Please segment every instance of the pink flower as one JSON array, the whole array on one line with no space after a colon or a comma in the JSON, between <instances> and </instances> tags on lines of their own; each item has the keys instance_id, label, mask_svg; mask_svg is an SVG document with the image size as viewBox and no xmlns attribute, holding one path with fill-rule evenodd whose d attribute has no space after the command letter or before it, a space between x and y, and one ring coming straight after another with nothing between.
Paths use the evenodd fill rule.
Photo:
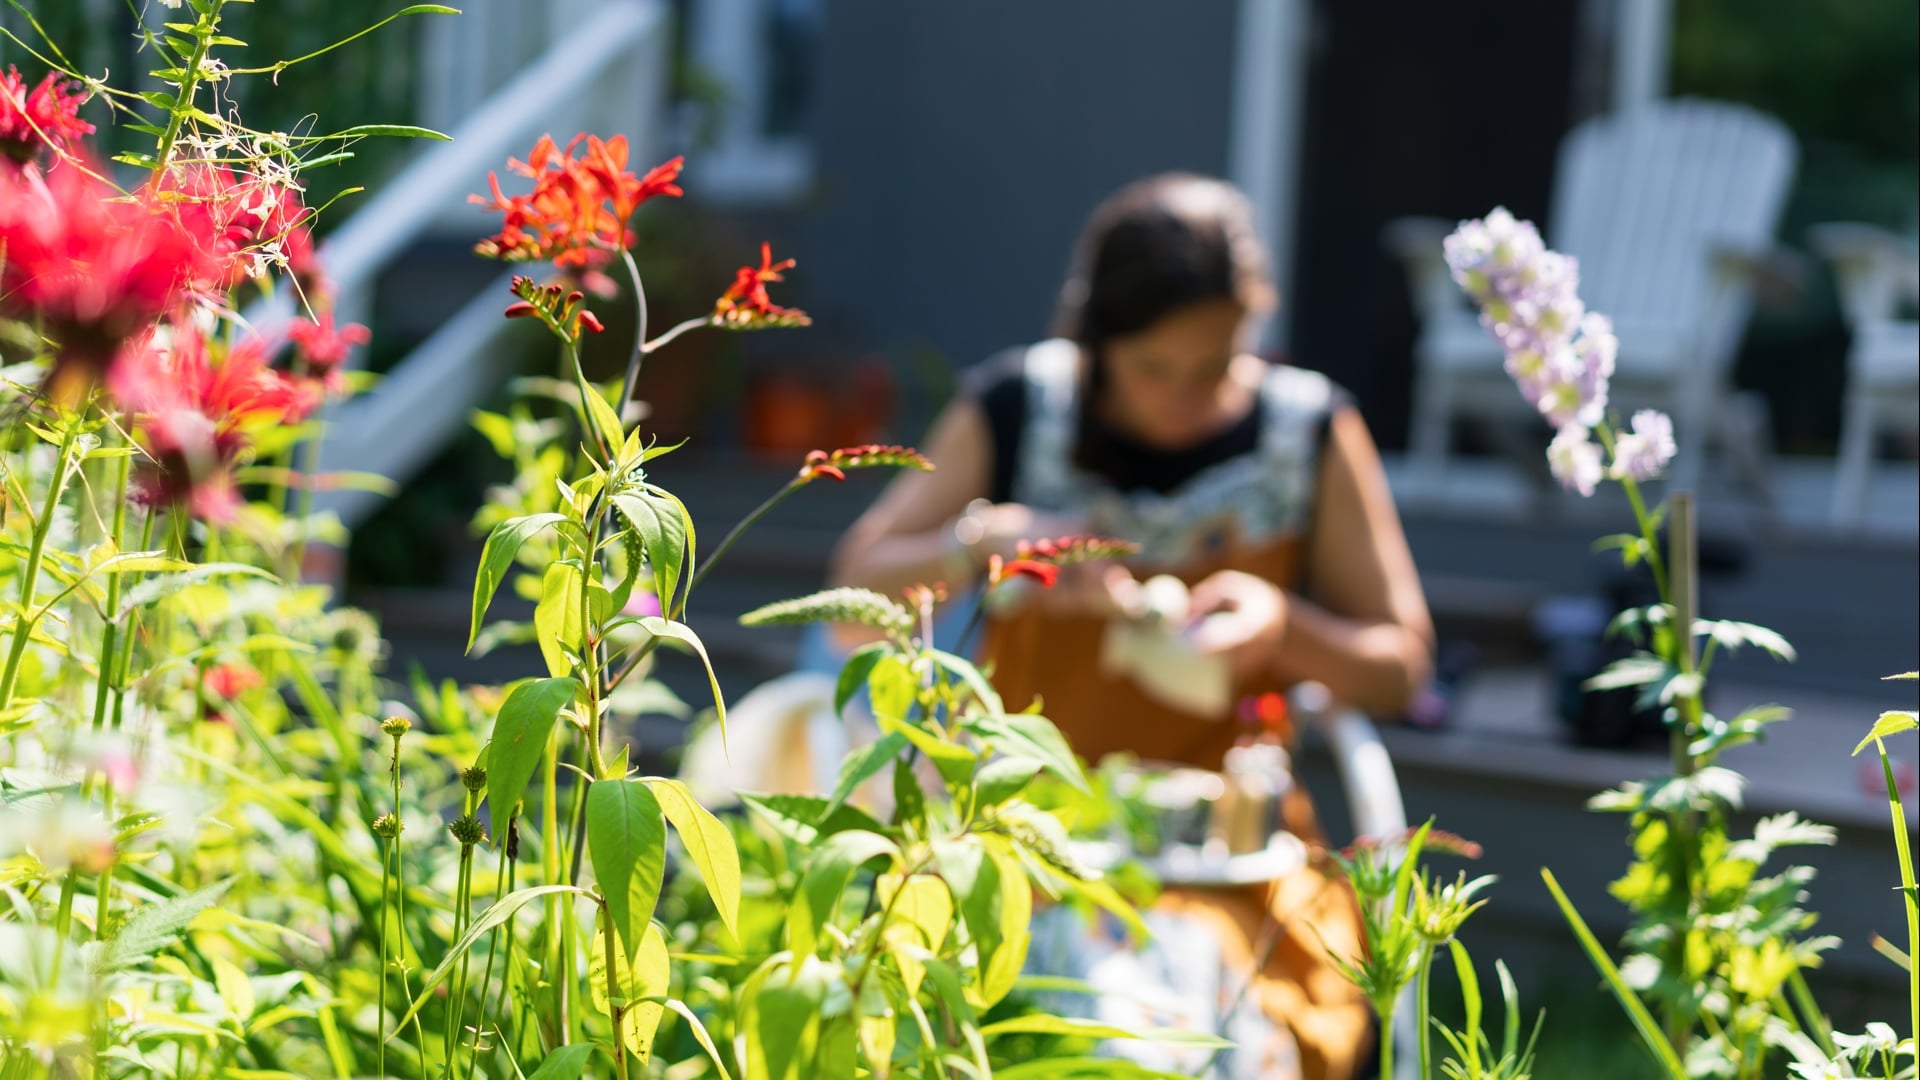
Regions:
<instances>
[{"instance_id":1,"label":"pink flower","mask_svg":"<svg viewBox=\"0 0 1920 1080\"><path fill-rule=\"evenodd\" d=\"M344 388L345 378L341 370L354 347L366 345L370 340L370 332L365 325L351 324L337 328L331 310L322 311L315 320L298 319L289 327L288 335L311 374L326 392L336 393Z\"/></svg>"},{"instance_id":2,"label":"pink flower","mask_svg":"<svg viewBox=\"0 0 1920 1080\"><path fill-rule=\"evenodd\" d=\"M88 96L71 81L59 78L57 73L49 72L29 94L16 67L9 65L6 73L0 76L0 156L21 164L32 160L44 146L63 153L76 139L96 131L93 125L78 118L78 109Z\"/></svg>"},{"instance_id":3,"label":"pink flower","mask_svg":"<svg viewBox=\"0 0 1920 1080\"><path fill-rule=\"evenodd\" d=\"M112 389L124 404L142 415L134 431L147 456L136 479L136 498L148 505L184 504L198 517L219 521L230 519L239 502L230 471L250 447L258 427L302 418L314 403L309 391L267 366L267 349L257 340L244 340L215 360L208 342L193 330L175 327L164 353L150 343L121 366Z\"/></svg>"},{"instance_id":4,"label":"pink flower","mask_svg":"<svg viewBox=\"0 0 1920 1080\"><path fill-rule=\"evenodd\" d=\"M1589 429L1577 424L1570 424L1561 428L1547 450L1552 475L1568 490L1575 491L1583 497L1591 496L1599 482L1605 475L1601 448L1589 439Z\"/></svg>"},{"instance_id":5,"label":"pink flower","mask_svg":"<svg viewBox=\"0 0 1920 1080\"><path fill-rule=\"evenodd\" d=\"M1665 414L1655 410L1640 410L1632 416L1630 431L1617 437L1614 446L1614 460L1608 474L1615 478L1647 481L1656 478L1677 453L1671 421Z\"/></svg>"},{"instance_id":6,"label":"pink flower","mask_svg":"<svg viewBox=\"0 0 1920 1080\"><path fill-rule=\"evenodd\" d=\"M125 344L150 330L159 316L179 305L187 288L203 277L208 264L197 241L172 219L143 202L127 201L79 168L62 167L43 179L29 171L0 178L0 313L34 323L56 344L55 363L44 385L49 397L71 405L110 373Z\"/></svg>"}]
</instances>

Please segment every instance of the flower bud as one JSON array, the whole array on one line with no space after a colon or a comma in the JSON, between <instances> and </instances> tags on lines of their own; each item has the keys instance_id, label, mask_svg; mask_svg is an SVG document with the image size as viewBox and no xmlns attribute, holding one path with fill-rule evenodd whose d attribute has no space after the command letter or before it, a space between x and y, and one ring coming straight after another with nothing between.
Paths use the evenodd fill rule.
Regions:
<instances>
[{"instance_id":1,"label":"flower bud","mask_svg":"<svg viewBox=\"0 0 1920 1080\"><path fill-rule=\"evenodd\" d=\"M375 818L371 824L372 831L379 837L383 839L393 839L399 836L403 828L400 820L395 814L389 813Z\"/></svg>"},{"instance_id":2,"label":"flower bud","mask_svg":"<svg viewBox=\"0 0 1920 1080\"><path fill-rule=\"evenodd\" d=\"M457 818L448 825L449 833L463 846L470 846L484 840L484 828L478 818L468 813Z\"/></svg>"},{"instance_id":3,"label":"flower bud","mask_svg":"<svg viewBox=\"0 0 1920 1080\"><path fill-rule=\"evenodd\" d=\"M411 728L411 723L407 718L398 716L388 718L381 723L380 730L385 734L397 740L406 734Z\"/></svg>"},{"instance_id":4,"label":"flower bud","mask_svg":"<svg viewBox=\"0 0 1920 1080\"><path fill-rule=\"evenodd\" d=\"M477 793L485 790L487 779L487 772L485 768L476 765L465 769L462 773L462 782L466 790Z\"/></svg>"},{"instance_id":5,"label":"flower bud","mask_svg":"<svg viewBox=\"0 0 1920 1080\"><path fill-rule=\"evenodd\" d=\"M599 333L605 330L604 324L590 311L583 310L579 313L578 324L582 330L594 333Z\"/></svg>"}]
</instances>

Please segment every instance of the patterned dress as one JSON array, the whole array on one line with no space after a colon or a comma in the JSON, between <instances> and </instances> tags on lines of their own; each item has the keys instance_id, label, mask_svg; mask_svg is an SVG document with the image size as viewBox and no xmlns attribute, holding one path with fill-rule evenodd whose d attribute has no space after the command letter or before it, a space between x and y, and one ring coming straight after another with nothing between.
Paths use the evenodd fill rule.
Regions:
<instances>
[{"instance_id":1,"label":"patterned dress","mask_svg":"<svg viewBox=\"0 0 1920 1080\"><path fill-rule=\"evenodd\" d=\"M1137 541L1136 577L1168 572L1192 585L1223 568L1244 571L1291 590L1301 590L1321 456L1331 416L1344 397L1323 375L1287 366L1269 367L1251 416L1165 468L1167 455L1132 449L1113 433L1102 433L1110 452L1098 473L1075 463L1075 441L1083 436L1079 346L1056 340L1034 345L982 370L970 388L988 419L995 454L992 498L1082 519L1090 532ZM1350 892L1311 866L1267 886L1222 889L1170 888L1148 917L1157 941L1136 953L1111 925L1089 928L1073 912L1051 908L1036 919L1031 969L1071 975L1121 991L1104 999L1050 1002L1068 1010L1098 1009L1102 1019L1221 1032L1238 1045L1214 1061L1211 1077L1346 1080L1364 1063L1372 1037L1368 1006L1326 958L1326 949L1353 956L1360 950L1358 915ZM1078 753L1094 762L1114 752L1217 770L1241 730L1230 716L1203 719L1162 705L1128 679L1100 675L1104 619L1019 610L990 621L984 650L1008 707L1021 708L1037 696ZM1108 1050L1169 1071L1199 1076L1211 1053L1117 1041ZM1323 840L1305 791L1295 784L1283 808L1288 827L1312 846ZM1236 688L1236 696L1285 688L1249 683ZM1272 945L1251 987L1247 977ZM1281 930L1263 934L1269 912Z\"/></svg>"}]
</instances>

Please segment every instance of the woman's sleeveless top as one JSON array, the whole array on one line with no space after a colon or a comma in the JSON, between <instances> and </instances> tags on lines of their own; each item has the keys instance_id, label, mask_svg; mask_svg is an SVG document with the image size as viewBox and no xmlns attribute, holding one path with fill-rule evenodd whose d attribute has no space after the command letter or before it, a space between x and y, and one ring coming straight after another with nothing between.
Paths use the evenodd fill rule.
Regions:
<instances>
[{"instance_id":1,"label":"woman's sleeveless top","mask_svg":"<svg viewBox=\"0 0 1920 1080\"><path fill-rule=\"evenodd\" d=\"M1017 367L1019 398L1006 383L981 395L1006 491L995 493L1038 510L1077 517L1089 532L1131 540L1142 547L1132 568L1137 577L1169 572L1192 584L1223 568L1249 572L1290 590L1302 586L1305 547L1315 509L1319 468L1330 417L1345 397L1320 373L1275 364L1264 376L1250 430L1213 440L1220 452L1202 455L1190 472L1162 489L1139 486L1132 475L1097 475L1075 464L1074 445L1081 421L1079 347L1054 339L1027 348ZM1063 730L1078 753L1094 762L1112 751L1215 769L1241 730L1233 717L1201 718L1160 705L1127 679L1102 676L1098 664L1105 623L1099 618L1051 616L1028 610L992 621L985 644L997 687L1013 709L1041 698L1041 710ZM1260 693L1278 686L1238 686L1240 694Z\"/></svg>"}]
</instances>

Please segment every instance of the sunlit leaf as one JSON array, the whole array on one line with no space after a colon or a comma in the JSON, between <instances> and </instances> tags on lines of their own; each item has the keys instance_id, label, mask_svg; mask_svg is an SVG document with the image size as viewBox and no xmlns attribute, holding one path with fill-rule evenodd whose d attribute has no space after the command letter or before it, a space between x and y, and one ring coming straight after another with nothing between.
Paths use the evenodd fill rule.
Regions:
<instances>
[{"instance_id":1,"label":"sunlit leaf","mask_svg":"<svg viewBox=\"0 0 1920 1080\"><path fill-rule=\"evenodd\" d=\"M442 960L426 977L418 988L414 1003L388 1035L389 1040L404 1029L421 1007L435 999L432 991L452 973L463 956L485 936L511 918L526 904L541 897L565 894L590 896L586 890L566 884L552 884L519 889L502 897L480 914L447 952Z\"/></svg>"},{"instance_id":2,"label":"sunlit leaf","mask_svg":"<svg viewBox=\"0 0 1920 1080\"><path fill-rule=\"evenodd\" d=\"M471 649L491 600L513 563L518 552L527 539L546 528L570 522L566 516L558 513L541 513L510 519L495 527L486 540L476 576L469 639L466 648Z\"/></svg>"},{"instance_id":3,"label":"sunlit leaf","mask_svg":"<svg viewBox=\"0 0 1920 1080\"><path fill-rule=\"evenodd\" d=\"M649 785L668 821L672 824L707 888L728 931L738 937L738 911L741 897L742 877L738 853L730 831L716 817L697 802L687 787L676 779L649 778L644 782Z\"/></svg>"},{"instance_id":4,"label":"sunlit leaf","mask_svg":"<svg viewBox=\"0 0 1920 1080\"><path fill-rule=\"evenodd\" d=\"M855 871L866 862L884 856L897 861L901 854L892 841L876 833L856 830L837 833L825 839L813 850L800 886L788 911L788 944L797 957L811 956L820 929L836 912L842 894Z\"/></svg>"},{"instance_id":5,"label":"sunlit leaf","mask_svg":"<svg viewBox=\"0 0 1920 1080\"><path fill-rule=\"evenodd\" d=\"M573 678L553 678L529 681L516 686L501 705L486 752L488 776L486 798L497 830L513 813L545 751L556 717L572 700L580 685Z\"/></svg>"},{"instance_id":6,"label":"sunlit leaf","mask_svg":"<svg viewBox=\"0 0 1920 1080\"><path fill-rule=\"evenodd\" d=\"M586 833L589 857L623 949L629 955L637 950L658 899L664 874L666 827L660 804L646 782L638 780L602 780L592 784L586 795Z\"/></svg>"}]
</instances>

